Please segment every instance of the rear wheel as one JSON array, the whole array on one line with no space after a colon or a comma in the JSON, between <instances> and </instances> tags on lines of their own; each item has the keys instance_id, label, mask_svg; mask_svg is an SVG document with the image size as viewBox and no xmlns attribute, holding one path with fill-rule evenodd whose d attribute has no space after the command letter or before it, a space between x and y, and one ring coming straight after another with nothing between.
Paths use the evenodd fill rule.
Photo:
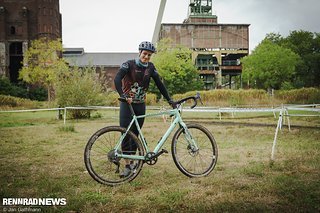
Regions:
<instances>
[{"instance_id":1,"label":"rear wheel","mask_svg":"<svg viewBox=\"0 0 320 213\"><path fill-rule=\"evenodd\" d=\"M212 134L204 127L200 125L196 124L187 124L188 131L189 131L197 146L197 148L192 145L189 138L186 134L184 128L178 129L173 138L171 150L174 161L179 170L184 174L189 177L200 177L208 175L214 168L216 164L218 156L218 151L216 143Z\"/></svg>"},{"instance_id":2,"label":"rear wheel","mask_svg":"<svg viewBox=\"0 0 320 213\"><path fill-rule=\"evenodd\" d=\"M142 168L143 162L142 160L136 160L122 159L116 156L116 153L122 153L131 155L135 155L144 156L144 149L140 141L130 130L126 136L126 140L131 140L130 146L134 146L136 148L128 148L128 145L121 145L117 151L115 148L118 143L120 138L126 131L126 129L118 126L110 126L101 129L92 135L87 144L85 148L84 157L85 165L89 174L90 174L93 179L102 184L111 185L111 186L121 184L125 182L131 181L138 175ZM131 172L128 176L124 177L120 174L125 170L125 166L130 163L131 168ZM128 151L133 150L135 151Z\"/></svg>"}]
</instances>

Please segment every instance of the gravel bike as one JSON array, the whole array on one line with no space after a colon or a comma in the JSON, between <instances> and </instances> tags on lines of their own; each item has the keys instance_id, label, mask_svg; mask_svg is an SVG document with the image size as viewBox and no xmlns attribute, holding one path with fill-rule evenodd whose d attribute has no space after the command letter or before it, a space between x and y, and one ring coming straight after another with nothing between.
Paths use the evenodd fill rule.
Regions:
<instances>
[{"instance_id":1,"label":"gravel bike","mask_svg":"<svg viewBox=\"0 0 320 213\"><path fill-rule=\"evenodd\" d=\"M218 150L216 142L211 132L202 125L193 123L184 123L181 117L182 104L189 100L193 100L193 104L191 108L195 107L200 99L200 95L198 92L197 95L184 98L175 102L176 108L156 113L136 116L131 105L129 107L132 114L132 120L127 128L123 128L119 126L110 126L102 128L93 134L87 143L84 153L84 160L87 171L93 179L102 184L113 186L134 180L140 172L144 163L151 165L156 164L159 156L164 153L168 153L168 151L161 148L164 144L177 125L179 126L173 137L171 147L171 151L174 162L178 169L185 175L189 177L201 177L209 175L215 167L218 157ZM138 121L139 118L156 116L169 115L173 118L170 126L155 146L154 150L150 150L139 126ZM124 169L125 165L129 160L132 171L127 177L121 177L120 172ZM125 140L130 140L135 147L134 151L129 151L123 144ZM138 137L129 129L135 124L139 132ZM120 101L126 102L125 98L119 98Z\"/></svg>"}]
</instances>

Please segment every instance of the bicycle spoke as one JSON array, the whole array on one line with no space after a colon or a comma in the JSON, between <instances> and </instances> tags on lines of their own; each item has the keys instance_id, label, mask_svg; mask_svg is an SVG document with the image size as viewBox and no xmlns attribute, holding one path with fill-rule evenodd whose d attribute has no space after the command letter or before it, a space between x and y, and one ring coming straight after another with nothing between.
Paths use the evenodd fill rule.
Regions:
<instances>
[{"instance_id":1,"label":"bicycle spoke","mask_svg":"<svg viewBox=\"0 0 320 213\"><path fill-rule=\"evenodd\" d=\"M187 125L188 131L187 131L190 136L186 136L182 128L178 130L173 139L172 150L173 158L175 163L181 172L188 176L193 177L203 176L209 174L213 169L216 163L216 145L214 140L210 133L204 127L195 124L191 124Z\"/></svg>"},{"instance_id":2,"label":"bicycle spoke","mask_svg":"<svg viewBox=\"0 0 320 213\"><path fill-rule=\"evenodd\" d=\"M143 161L141 160L134 160L135 166L135 172L125 177L121 177L120 173L121 174L124 169L127 162L116 156L116 152L120 153L118 154L136 155L144 156L144 151L142 147L141 143L133 133L129 132L127 134L127 139L130 140L131 146L119 146L119 150L115 151L115 147L119 144L119 140L124 133L125 133L125 129L118 127L106 127L96 132L93 137L89 140L85 150L85 164L87 169L89 173L94 179L100 183L109 185L113 185L120 184L124 182L133 180L139 173L142 167ZM132 145L134 145L134 150L132 150Z\"/></svg>"}]
</instances>

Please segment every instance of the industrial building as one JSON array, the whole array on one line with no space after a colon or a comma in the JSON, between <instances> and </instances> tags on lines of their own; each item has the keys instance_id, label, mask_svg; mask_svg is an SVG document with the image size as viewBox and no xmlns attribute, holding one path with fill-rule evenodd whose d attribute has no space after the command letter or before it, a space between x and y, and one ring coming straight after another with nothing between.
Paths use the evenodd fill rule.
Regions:
<instances>
[{"instance_id":1,"label":"industrial building","mask_svg":"<svg viewBox=\"0 0 320 213\"><path fill-rule=\"evenodd\" d=\"M222 24L218 23L218 17L212 14L212 0L190 0L188 17L181 23L161 23L162 16L159 20L158 30L155 29L156 41L165 38L170 38L174 46L182 45L192 50L192 58L198 69L200 78L204 81L204 89L208 90L226 86L231 88L232 82L235 77L240 78L242 69L240 59L249 54L249 24ZM30 42L43 36L52 39L62 38L61 19L61 15L59 9L59 0L0 0L0 76L5 75L14 83L18 82L19 71L22 66L23 54L30 45ZM70 66L77 66L82 67L90 65L96 67L97 73L101 78L107 79L109 86L113 87L113 79L122 62L137 57L137 53L86 53L83 48L66 48L63 53L63 57L67 60ZM165 4L165 0L161 0L160 8L164 10Z\"/></svg>"},{"instance_id":2,"label":"industrial building","mask_svg":"<svg viewBox=\"0 0 320 213\"><path fill-rule=\"evenodd\" d=\"M23 54L28 48L31 41L43 37L53 39L62 38L61 21L61 16L59 6L59 0L0 0L0 76L4 75L8 77L10 81L16 83L18 80L19 70L22 68Z\"/></svg>"},{"instance_id":3,"label":"industrial building","mask_svg":"<svg viewBox=\"0 0 320 213\"><path fill-rule=\"evenodd\" d=\"M162 23L160 30L159 39L170 38L174 46L182 45L191 49L192 51L192 58L198 69L200 77L205 82L205 89L209 90L227 85L231 88L232 77L239 76L240 78L242 69L240 62L241 58L249 54L249 24L220 24L216 15L212 15L212 0L190 0L188 17L182 24L172 23ZM223 79L226 79L224 83Z\"/></svg>"}]
</instances>

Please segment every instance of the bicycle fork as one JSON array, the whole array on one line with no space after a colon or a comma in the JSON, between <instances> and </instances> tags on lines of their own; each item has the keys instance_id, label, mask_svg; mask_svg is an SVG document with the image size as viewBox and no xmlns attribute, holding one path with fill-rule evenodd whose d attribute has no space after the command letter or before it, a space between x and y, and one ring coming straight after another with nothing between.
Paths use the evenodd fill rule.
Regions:
<instances>
[{"instance_id":1,"label":"bicycle fork","mask_svg":"<svg viewBox=\"0 0 320 213\"><path fill-rule=\"evenodd\" d=\"M195 155L198 151L199 149L197 144L195 140L187 127L185 123L180 122L179 124L182 129L183 127L183 133L184 137L188 143L187 149L188 149L190 154L193 155Z\"/></svg>"}]
</instances>

